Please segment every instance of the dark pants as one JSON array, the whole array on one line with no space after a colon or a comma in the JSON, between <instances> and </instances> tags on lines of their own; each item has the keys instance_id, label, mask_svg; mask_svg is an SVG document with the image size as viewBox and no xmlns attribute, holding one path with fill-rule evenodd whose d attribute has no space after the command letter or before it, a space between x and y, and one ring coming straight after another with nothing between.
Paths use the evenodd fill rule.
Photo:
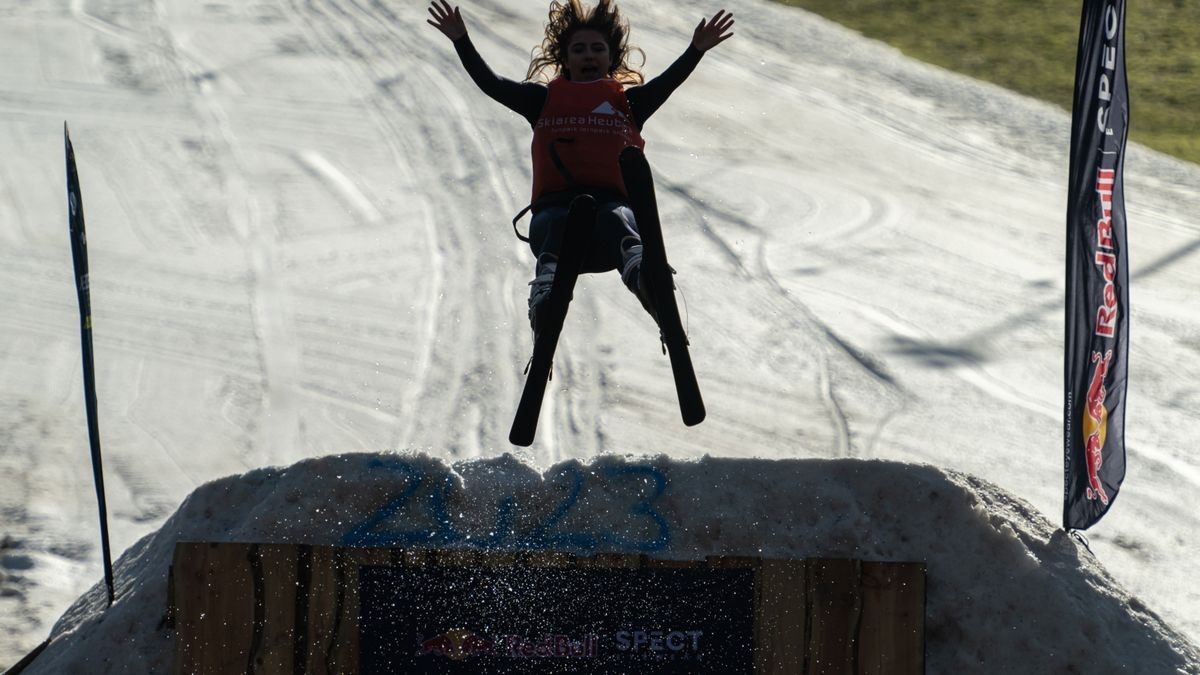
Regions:
<instances>
[{"instance_id":1,"label":"dark pants","mask_svg":"<svg viewBox=\"0 0 1200 675\"><path fill-rule=\"evenodd\" d=\"M623 263L621 243L626 236L635 236L640 240L633 212L625 202L615 201L601 201L597 206L596 221L592 230L586 258L581 273L599 273L621 268ZM545 252L557 254L560 250L569 207L554 205L535 210L529 229L530 247L536 257Z\"/></svg>"}]
</instances>

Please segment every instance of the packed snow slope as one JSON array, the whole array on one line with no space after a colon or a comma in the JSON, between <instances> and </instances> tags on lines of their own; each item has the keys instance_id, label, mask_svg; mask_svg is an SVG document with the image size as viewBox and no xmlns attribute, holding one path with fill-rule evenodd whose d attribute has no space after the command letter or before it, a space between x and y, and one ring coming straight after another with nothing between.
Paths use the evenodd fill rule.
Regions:
<instances>
[{"instance_id":1,"label":"packed snow slope","mask_svg":"<svg viewBox=\"0 0 1200 675\"><path fill-rule=\"evenodd\" d=\"M1199 672L1200 653L1141 603L1119 587L1088 551L1022 501L989 483L950 470L878 460L642 459L601 458L585 464L570 459L541 472L508 456L447 464L427 456L357 454L325 457L222 479L199 488L159 530L130 547L117 566L118 602L108 610L102 583L81 597L56 626L50 647L37 658L27 674L166 673L173 667L174 635L162 622L167 606L167 574L177 541L277 542L340 545L369 533L374 540L410 540L417 532L453 532L461 538L454 546L502 548L530 537L554 519L543 539L597 542L589 550L645 551L666 559L699 559L711 554L780 558L832 557L927 562L926 657L930 673ZM392 517L379 522L378 516L408 494ZM505 506L517 515L503 527ZM435 494L443 508L430 509Z\"/></svg>"},{"instance_id":2,"label":"packed snow slope","mask_svg":"<svg viewBox=\"0 0 1200 675\"><path fill-rule=\"evenodd\" d=\"M502 455L531 345L525 309L532 259L507 222L529 197L528 125L477 91L420 3L315 1L31 0L0 8L0 405L0 663L11 663L46 637L55 618L100 576L97 523L82 401L78 325L66 228L62 122L69 121L79 161L89 238L100 414L114 551L122 551L157 529L193 489L219 477L346 451L426 450L453 461ZM1068 116L1060 110L923 65L802 11L754 0L731 0L737 35L714 50L644 129L709 419L694 429L680 425L670 373L651 322L614 274L581 279L563 337L537 443L520 458L543 467L605 454L888 460L941 467L993 483L1057 523L1062 493L1062 296ZM1200 488L1200 319L1194 311L1200 279L1200 169L1133 147L1127 165L1133 321L1128 419L1129 475L1110 515L1088 534L1097 558L1117 582L1194 642L1200 640L1200 591L1194 554L1200 523L1193 497ZM547 0L464 4L472 39L497 72L520 79L545 19ZM679 0L623 1L651 77L683 51L698 20L718 10Z\"/></svg>"}]
</instances>

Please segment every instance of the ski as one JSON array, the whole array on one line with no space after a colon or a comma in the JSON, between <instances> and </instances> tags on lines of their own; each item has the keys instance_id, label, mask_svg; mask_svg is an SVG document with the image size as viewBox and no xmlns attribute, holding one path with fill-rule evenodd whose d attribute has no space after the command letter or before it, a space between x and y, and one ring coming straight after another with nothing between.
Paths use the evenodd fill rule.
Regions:
<instances>
[{"instance_id":1,"label":"ski","mask_svg":"<svg viewBox=\"0 0 1200 675\"><path fill-rule=\"evenodd\" d=\"M533 354L527 372L527 377L510 432L509 439L512 444L525 447L533 443L544 395L551 372L554 354L595 221L596 201L589 195L582 195L571 201L555 274L549 295L537 308Z\"/></svg>"},{"instance_id":2,"label":"ski","mask_svg":"<svg viewBox=\"0 0 1200 675\"><path fill-rule=\"evenodd\" d=\"M646 279L658 318L662 341L670 359L683 421L688 426L697 425L705 419L706 413L688 348L688 340L680 318L674 292L673 273L667 260L650 167L642 151L635 147L627 147L621 154L619 162L626 188L642 240L643 252L641 273Z\"/></svg>"}]
</instances>

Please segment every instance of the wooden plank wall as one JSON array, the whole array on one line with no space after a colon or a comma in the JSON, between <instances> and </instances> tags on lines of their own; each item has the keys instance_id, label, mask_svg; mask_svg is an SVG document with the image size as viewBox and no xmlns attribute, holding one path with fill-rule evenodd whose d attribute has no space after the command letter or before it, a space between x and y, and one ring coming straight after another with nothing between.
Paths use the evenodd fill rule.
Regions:
<instances>
[{"instance_id":1,"label":"wooden plank wall","mask_svg":"<svg viewBox=\"0 0 1200 675\"><path fill-rule=\"evenodd\" d=\"M507 566L635 568L690 567L751 568L755 570L754 674L758 675L917 675L924 672L925 565L921 563L896 563L835 559L778 560L713 556L703 561L658 560L636 555L608 554L584 557L552 552L503 552L376 549L320 546L181 542L177 546L170 576L169 615L177 634L174 672L191 674L298 673L329 675L358 672L358 568L363 565L431 565L491 568Z\"/></svg>"}]
</instances>

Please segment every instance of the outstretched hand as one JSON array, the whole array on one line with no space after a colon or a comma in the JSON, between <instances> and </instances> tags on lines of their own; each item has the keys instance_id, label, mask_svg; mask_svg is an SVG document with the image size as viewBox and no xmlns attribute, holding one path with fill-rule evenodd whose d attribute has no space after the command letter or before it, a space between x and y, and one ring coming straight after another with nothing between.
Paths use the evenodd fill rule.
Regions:
<instances>
[{"instance_id":1,"label":"outstretched hand","mask_svg":"<svg viewBox=\"0 0 1200 675\"><path fill-rule=\"evenodd\" d=\"M429 24L434 26L451 40L457 40L467 34L467 29L458 7L451 8L447 0L441 0L440 7L437 0L432 0L428 11L433 16L433 20L426 20Z\"/></svg>"},{"instance_id":2,"label":"outstretched hand","mask_svg":"<svg viewBox=\"0 0 1200 675\"><path fill-rule=\"evenodd\" d=\"M732 14L721 9L709 21L701 20L694 33L692 41L692 45L702 52L709 50L734 35L732 32L727 32L734 24Z\"/></svg>"}]
</instances>

